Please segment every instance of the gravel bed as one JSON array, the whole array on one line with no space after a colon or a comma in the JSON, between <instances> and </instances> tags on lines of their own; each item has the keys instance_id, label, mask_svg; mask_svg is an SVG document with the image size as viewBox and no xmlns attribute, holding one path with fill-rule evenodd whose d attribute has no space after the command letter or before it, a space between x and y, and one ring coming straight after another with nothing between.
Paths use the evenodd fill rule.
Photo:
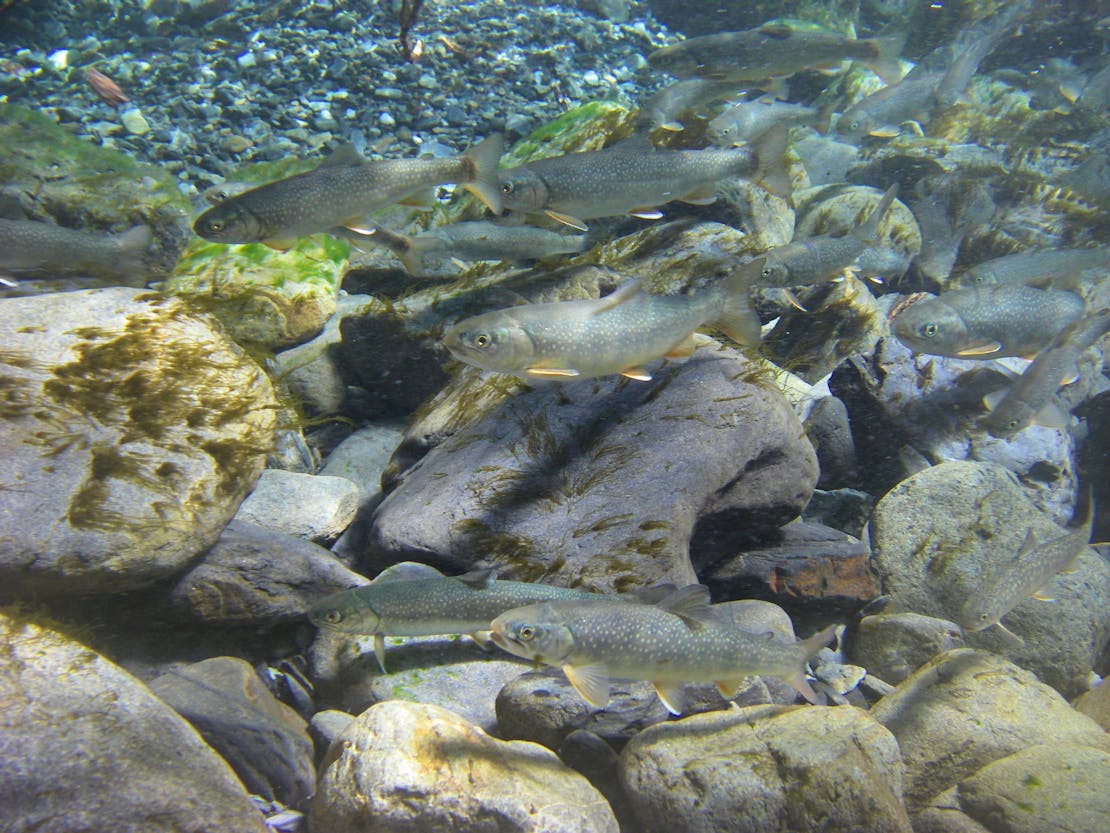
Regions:
<instances>
[{"instance_id":1,"label":"gravel bed","mask_svg":"<svg viewBox=\"0 0 1110 833\"><path fill-rule=\"evenodd\" d=\"M512 141L580 102L606 98L635 101L667 82L647 66L644 55L675 38L636 5L627 21L613 22L572 4L471 0L465 3L426 1L411 36L425 47L418 62L405 62L398 51L395 3L369 0L231 3L227 0L124 0L93 4L70 0L19 2L0 13L0 101L35 107L50 114L81 136L173 170L185 191L202 190L244 163L323 153L347 140L368 156L412 154L416 147L446 154L494 131L504 131ZM131 101L116 107L101 101L86 82L84 69L93 66L117 82Z\"/></svg>"}]
</instances>

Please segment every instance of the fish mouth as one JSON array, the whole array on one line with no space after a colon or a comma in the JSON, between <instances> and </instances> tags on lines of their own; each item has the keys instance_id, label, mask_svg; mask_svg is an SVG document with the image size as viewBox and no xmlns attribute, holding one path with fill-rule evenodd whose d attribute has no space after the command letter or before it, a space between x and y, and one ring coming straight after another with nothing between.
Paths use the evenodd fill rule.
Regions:
<instances>
[{"instance_id":1,"label":"fish mouth","mask_svg":"<svg viewBox=\"0 0 1110 833\"><path fill-rule=\"evenodd\" d=\"M508 647L511 641L503 634L492 630L489 634L489 638L494 644L503 649L508 650Z\"/></svg>"}]
</instances>

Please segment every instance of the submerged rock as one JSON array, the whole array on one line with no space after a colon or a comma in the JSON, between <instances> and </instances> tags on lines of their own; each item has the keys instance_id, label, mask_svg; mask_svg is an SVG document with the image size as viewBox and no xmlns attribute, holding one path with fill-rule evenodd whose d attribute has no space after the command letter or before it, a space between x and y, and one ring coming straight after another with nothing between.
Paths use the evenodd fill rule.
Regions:
<instances>
[{"instance_id":1,"label":"submerged rock","mask_svg":"<svg viewBox=\"0 0 1110 833\"><path fill-rule=\"evenodd\" d=\"M276 401L266 374L208 320L177 300L129 289L100 289L0 301L0 455L5 459L4 498L0 505L0 574L9 590L47 594L115 592L140 587L173 574L213 544L261 472L274 430Z\"/></svg>"},{"instance_id":2,"label":"submerged rock","mask_svg":"<svg viewBox=\"0 0 1110 833\"><path fill-rule=\"evenodd\" d=\"M945 651L965 646L960 627L953 622L913 613L884 613L863 617L857 626L849 630L846 637L847 652L852 661L866 668L868 672L891 684L896 684L907 678L913 671L933 657Z\"/></svg>"},{"instance_id":3,"label":"submerged rock","mask_svg":"<svg viewBox=\"0 0 1110 833\"><path fill-rule=\"evenodd\" d=\"M371 828L383 831L497 830L506 833L617 833L618 825L607 802L582 776L562 764L553 753L534 743L499 741L446 709L392 700L367 709L334 742L325 759L310 814L310 828L338 833L355 833Z\"/></svg>"},{"instance_id":4,"label":"submerged rock","mask_svg":"<svg viewBox=\"0 0 1110 833\"><path fill-rule=\"evenodd\" d=\"M970 595L979 591L984 574L1011 559L1020 550L1029 531L1040 542L1066 533L1029 503L1013 475L997 464L952 462L926 469L893 488L876 506L869 529L874 565L884 593L891 595L894 608L944 619L954 618ZM1016 648L993 628L963 635L967 645L1003 653L1071 698L1086 690L1088 677L1110 636L1110 564L1090 548L1080 558L1074 574L1058 574L1049 585L1055 603L1026 598L1002 618L1006 627L1025 640L1024 647Z\"/></svg>"},{"instance_id":5,"label":"submerged rock","mask_svg":"<svg viewBox=\"0 0 1110 833\"><path fill-rule=\"evenodd\" d=\"M0 713L0 805L4 807L5 824L12 830L133 830L138 819L149 833L189 833L203 829L264 833L267 829L233 770L202 740L195 730L140 682L109 661L59 633L0 613L0 639L6 647L0 655L0 689L6 706Z\"/></svg>"},{"instance_id":6,"label":"submerged rock","mask_svg":"<svg viewBox=\"0 0 1110 833\"><path fill-rule=\"evenodd\" d=\"M814 452L788 402L752 365L731 350L702 347L687 361L665 365L647 384L617 377L545 385L507 401L476 424L465 427L407 471L402 484L382 502L375 514L369 556L376 568L404 560L420 560L448 570L464 569L479 560L500 567L505 577L523 580L547 579L592 590L619 591L665 581L685 584L695 580L687 549L695 523L711 521L721 532L773 528L796 516L811 494L817 473Z\"/></svg>"},{"instance_id":7,"label":"submerged rock","mask_svg":"<svg viewBox=\"0 0 1110 833\"><path fill-rule=\"evenodd\" d=\"M275 469L267 469L262 472L253 490L242 503L236 515L237 520L312 541L322 543L335 540L354 520L359 504L359 488L344 477L305 474Z\"/></svg>"},{"instance_id":8,"label":"submerged rock","mask_svg":"<svg viewBox=\"0 0 1110 833\"><path fill-rule=\"evenodd\" d=\"M306 722L289 707L275 699L249 664L234 657L215 657L168 672L149 683L151 691L193 725L209 745L229 763L250 793L287 804L296 804L314 792L313 753Z\"/></svg>"},{"instance_id":9,"label":"submerged rock","mask_svg":"<svg viewBox=\"0 0 1110 833\"><path fill-rule=\"evenodd\" d=\"M902 767L896 739L865 712L852 708L758 706L738 711L695 716L649 728L632 740L621 754L621 778L643 833L680 830L690 833L712 833L723 830L794 831L824 830L828 833L909 833L910 825L901 801Z\"/></svg>"},{"instance_id":10,"label":"submerged rock","mask_svg":"<svg viewBox=\"0 0 1110 833\"><path fill-rule=\"evenodd\" d=\"M1110 737L1096 722L1072 709L1058 693L1036 679L1032 674L997 656L968 649L956 649L939 655L919 669L871 708L871 715L890 730L897 739L905 766L905 797L911 814L922 808L934 796L993 761L1037 744L1078 743L1110 752Z\"/></svg>"}]
</instances>

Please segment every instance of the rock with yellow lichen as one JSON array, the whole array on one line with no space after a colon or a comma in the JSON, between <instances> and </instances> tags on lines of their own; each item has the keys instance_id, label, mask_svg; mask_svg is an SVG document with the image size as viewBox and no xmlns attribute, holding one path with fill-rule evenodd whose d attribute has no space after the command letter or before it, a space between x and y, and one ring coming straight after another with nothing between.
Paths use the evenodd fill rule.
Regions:
<instances>
[{"instance_id":1,"label":"rock with yellow lichen","mask_svg":"<svg viewBox=\"0 0 1110 833\"><path fill-rule=\"evenodd\" d=\"M142 587L178 572L213 544L260 474L274 435L276 403L272 386L262 370L224 334L215 321L177 299L123 288L113 288L0 300L0 455L6 461L0 476L0 580L5 593L44 595L117 592Z\"/></svg>"},{"instance_id":2,"label":"rock with yellow lichen","mask_svg":"<svg viewBox=\"0 0 1110 833\"><path fill-rule=\"evenodd\" d=\"M385 831L431 831L494 830L511 833L617 833L619 827L608 802L584 777L563 764L553 752L530 742L497 740L452 712L439 707L393 700L372 706L351 723L333 743L324 761L310 813L310 828L335 833L353 833L370 829Z\"/></svg>"},{"instance_id":3,"label":"rock with yellow lichen","mask_svg":"<svg viewBox=\"0 0 1110 833\"><path fill-rule=\"evenodd\" d=\"M123 669L68 637L7 612L0 613L0 697L5 703L0 715L0 804L4 809L4 829L16 831L137 830L155 833L218 830L263 833L268 829L235 774L187 722Z\"/></svg>"}]
</instances>

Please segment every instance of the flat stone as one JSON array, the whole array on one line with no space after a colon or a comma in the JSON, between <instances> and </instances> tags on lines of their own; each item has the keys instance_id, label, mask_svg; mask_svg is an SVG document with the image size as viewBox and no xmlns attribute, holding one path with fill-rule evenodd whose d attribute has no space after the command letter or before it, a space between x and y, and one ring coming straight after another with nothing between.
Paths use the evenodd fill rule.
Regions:
<instances>
[{"instance_id":1,"label":"flat stone","mask_svg":"<svg viewBox=\"0 0 1110 833\"><path fill-rule=\"evenodd\" d=\"M895 737L864 712L850 707L803 707L759 706L735 711L698 715L648 728L629 743L621 754L620 773L642 833L682 830L686 833L716 833L722 830L812 830L887 833L910 833L910 824L901 800L902 766Z\"/></svg>"},{"instance_id":2,"label":"flat stone","mask_svg":"<svg viewBox=\"0 0 1110 833\"><path fill-rule=\"evenodd\" d=\"M347 568L326 549L297 537L265 529L234 519L202 559L178 580L171 592L172 602L192 617L211 624L270 626L302 619L310 606L325 596L364 583L365 579Z\"/></svg>"},{"instance_id":3,"label":"flat stone","mask_svg":"<svg viewBox=\"0 0 1110 833\"><path fill-rule=\"evenodd\" d=\"M6 824L11 830L134 830L137 818L149 833L183 833L200 830L221 830L266 833L267 829L236 775L189 724L139 682L116 665L58 632L0 614L0 639L6 647L0 655L0 688L6 707L0 711L0 801Z\"/></svg>"},{"instance_id":4,"label":"flat stone","mask_svg":"<svg viewBox=\"0 0 1110 833\"><path fill-rule=\"evenodd\" d=\"M497 740L450 711L438 707L390 700L365 710L334 743L323 765L309 816L310 828L335 833L361 833L366 830L393 831L494 830L507 833L617 833L619 827L608 804L586 779L561 763L553 753L534 743Z\"/></svg>"},{"instance_id":5,"label":"flat stone","mask_svg":"<svg viewBox=\"0 0 1110 833\"><path fill-rule=\"evenodd\" d=\"M253 490L243 502L236 515L236 520L311 541L322 542L335 540L351 523L357 514L359 502L359 487L343 477L313 475L268 468L261 475Z\"/></svg>"},{"instance_id":6,"label":"flat stone","mask_svg":"<svg viewBox=\"0 0 1110 833\"><path fill-rule=\"evenodd\" d=\"M385 424L368 426L353 433L332 450L320 471L319 475L342 477L354 483L359 488L359 505L365 505L381 492L381 479L394 451L402 441L403 431L394 425Z\"/></svg>"},{"instance_id":7,"label":"flat stone","mask_svg":"<svg viewBox=\"0 0 1110 833\"><path fill-rule=\"evenodd\" d=\"M848 654L853 662L866 668L868 672L891 684L900 683L923 664L944 651L964 647L964 637L958 625L949 621L912 613L893 613L867 616L860 620L856 627L849 629L846 641Z\"/></svg>"},{"instance_id":8,"label":"flat stone","mask_svg":"<svg viewBox=\"0 0 1110 833\"><path fill-rule=\"evenodd\" d=\"M423 457L375 512L369 555L376 569L403 560L419 560L453 572L471 566L477 557L500 568L505 577L520 580L547 579L596 591L620 591L664 581L685 584L695 580L687 549L695 523L710 521L717 530L772 529L798 515L817 477L815 456L786 398L741 356L724 348L700 348L690 359L658 368L651 383L608 377L546 385L512 398Z\"/></svg>"},{"instance_id":9,"label":"flat stone","mask_svg":"<svg viewBox=\"0 0 1110 833\"><path fill-rule=\"evenodd\" d=\"M215 657L163 674L149 684L151 691L193 725L209 745L229 763L250 793L294 806L314 791L313 747L307 733L307 724L295 711L276 699L248 663L234 657Z\"/></svg>"},{"instance_id":10,"label":"flat stone","mask_svg":"<svg viewBox=\"0 0 1110 833\"><path fill-rule=\"evenodd\" d=\"M972 649L957 649L943 653L926 663L871 708L871 715L890 730L897 739L905 766L905 798L911 814L927 805L929 799L992 762L1036 744L1075 743L1110 751L1110 737L1096 722L1072 709L1059 693L1037 680L1035 676L1002 658Z\"/></svg>"},{"instance_id":11,"label":"flat stone","mask_svg":"<svg viewBox=\"0 0 1110 833\"><path fill-rule=\"evenodd\" d=\"M4 460L4 498L0 504L0 595L16 592L50 595L113 593L146 586L181 571L195 556L212 546L261 472L275 425L273 388L262 370L208 321L177 300L121 287L0 300L0 341L4 346L0 377L0 455Z\"/></svg>"}]
</instances>

